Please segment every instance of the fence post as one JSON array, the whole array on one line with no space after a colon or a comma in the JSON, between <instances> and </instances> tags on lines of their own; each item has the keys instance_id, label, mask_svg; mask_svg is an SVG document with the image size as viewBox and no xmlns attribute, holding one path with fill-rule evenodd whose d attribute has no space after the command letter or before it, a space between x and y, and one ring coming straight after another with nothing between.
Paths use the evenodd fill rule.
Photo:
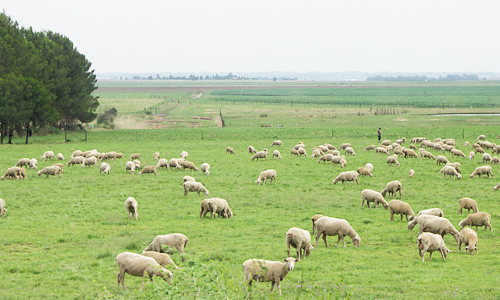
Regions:
<instances>
[{"instance_id":1,"label":"fence post","mask_svg":"<svg viewBox=\"0 0 500 300\"><path fill-rule=\"evenodd\" d=\"M85 129L85 141L87 141L87 131Z\"/></svg>"},{"instance_id":2,"label":"fence post","mask_svg":"<svg viewBox=\"0 0 500 300\"><path fill-rule=\"evenodd\" d=\"M201 131L201 138L203 141L203 131Z\"/></svg>"}]
</instances>

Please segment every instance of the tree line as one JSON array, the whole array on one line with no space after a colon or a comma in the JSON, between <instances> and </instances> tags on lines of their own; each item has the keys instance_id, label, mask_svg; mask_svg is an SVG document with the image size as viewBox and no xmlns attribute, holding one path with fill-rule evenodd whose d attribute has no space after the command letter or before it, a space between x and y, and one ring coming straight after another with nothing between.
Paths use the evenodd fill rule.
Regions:
<instances>
[{"instance_id":1,"label":"tree line","mask_svg":"<svg viewBox=\"0 0 500 300\"><path fill-rule=\"evenodd\" d=\"M428 77L424 75L422 76L414 75L416 76L396 76L398 77L390 76L385 76L377 75L372 77L368 77L366 81L450 81L473 80L479 80L478 75L472 74L465 74L461 75L455 74L450 74L445 77L439 76L438 78L432 77Z\"/></svg>"},{"instance_id":2,"label":"tree line","mask_svg":"<svg viewBox=\"0 0 500 300\"><path fill-rule=\"evenodd\" d=\"M22 28L3 11L0 16L0 143L4 142L4 137L9 136L8 143L12 143L14 132L21 136L26 135L26 145L32 132L42 127L52 124L58 126L67 126L77 122L90 122L96 118L96 110L99 105L98 98L92 95L93 91L97 89L95 70L90 70L91 64L84 55L79 52L70 39L60 34L49 31L37 32L31 28Z\"/></svg>"},{"instance_id":3,"label":"tree line","mask_svg":"<svg viewBox=\"0 0 500 300\"><path fill-rule=\"evenodd\" d=\"M186 76L185 75L181 76L175 76L171 75L167 76L160 76L158 73L155 77L151 75L147 77L143 76L135 75L130 79L137 80L190 80L194 81L199 80L274 80L272 81L281 80L298 80L297 76L293 78L287 77L278 77L280 78L272 77L274 78L266 77L249 77L233 75L230 71L230 73L226 75L221 75L217 74L213 75L198 76L194 75Z\"/></svg>"}]
</instances>

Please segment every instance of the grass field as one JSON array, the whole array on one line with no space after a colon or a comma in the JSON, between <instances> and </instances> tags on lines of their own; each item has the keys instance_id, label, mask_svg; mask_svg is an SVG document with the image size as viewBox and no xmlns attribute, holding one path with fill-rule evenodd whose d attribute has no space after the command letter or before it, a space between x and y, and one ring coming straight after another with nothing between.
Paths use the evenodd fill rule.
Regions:
<instances>
[{"instance_id":1,"label":"grass field","mask_svg":"<svg viewBox=\"0 0 500 300\"><path fill-rule=\"evenodd\" d=\"M498 272L500 245L497 233L500 209L497 192L492 189L497 184L500 166L492 165L495 178L468 178L469 173L482 164L479 156L474 160L447 157L462 164L462 180L444 179L435 161L399 158L401 167L386 166L386 156L362 151L368 144L376 144L376 127L383 125L383 139L411 138L417 136L455 138L459 149L467 154L471 147L463 147L466 140L472 142L483 132L492 143L500 133L496 117L436 117L427 115L434 110L411 110L405 115L359 115L347 106L337 106L320 117L308 117L320 106L302 103L296 115L288 115L289 110L276 104L264 103L232 104L226 101L210 102L211 91L196 99L200 89L196 87L190 92L183 90L177 97L183 99L171 113L171 118L188 118L181 111L192 111L183 102L192 103L200 113L210 109L216 112L223 103L224 120L233 124L228 128L217 128L207 120L201 128L176 128L133 130L93 130L88 132L88 143L75 140L65 144L63 134L32 137L29 145L22 145L23 138L14 138L14 145L1 145L0 170L4 170L26 157L39 159L39 168L53 164L40 159L44 151L62 152L67 159L74 150L123 151L125 159L110 162L112 173L104 177L96 168L66 167L61 178L39 178L34 170L27 170L28 178L24 180L5 180L0 182L0 197L6 201L7 215L0 222L0 299L42 298L57 299L231 299L279 297L277 293L269 294L270 283L255 283L250 290L245 286L241 263L250 258L280 260L286 257L285 232L293 226L312 231L311 217L318 213L347 220L362 238L358 248L347 237L345 249L335 247L336 237L328 237L329 249L320 239L317 247L309 257L298 262L282 283L283 299L393 299L424 298L495 299L500 296ZM439 206L455 227L467 214L457 214L459 198L470 197L478 202L479 210L492 214L492 232L479 228L479 255L460 254L454 238L446 234L445 243L453 251L444 262L436 252L431 261L421 262L416 245L417 228L409 232L405 219L391 222L389 212L383 209L361 208L361 190L366 189L381 191L391 180L400 180L403 186L402 200L410 204L415 211ZM184 263L176 250L171 257L182 270L175 271L172 286L157 278L140 292L141 278L125 275L126 290L116 286L117 265L114 259L118 253L127 251L140 253L156 236L176 232L183 233L189 238ZM190 152L188 159L199 167L204 161L211 165L210 176L186 171L158 170L158 177L125 173L125 160L133 153L140 153L142 165L156 164L152 154L159 150L162 158L178 158L183 150ZM227 200L234 214L232 219L199 219L200 201L206 197L193 194L183 195L182 176L192 175L210 190L209 197L219 197ZM347 168L317 163L309 157L290 157L290 148L302 140L309 154L319 144L330 143L338 147L342 142L350 142L357 153L355 157L347 156ZM252 161L246 149L250 144L260 150L276 139L283 140L282 160ZM359 185L333 185L332 180L342 171L355 170L369 162L374 165L373 177L359 177ZM277 184L259 186L254 182L261 171L274 168L278 175ZM134 197L139 203L139 221L127 219L124 202L127 197ZM264 128L258 125L272 123L286 125L282 128ZM235 156L224 153L229 145L236 150ZM250 115L234 108L255 109ZM105 103L101 94L101 105L116 105L121 101ZM268 109L268 117L259 117L262 109ZM415 178L408 178L409 169L415 169ZM328 118L335 113L337 118Z\"/></svg>"}]
</instances>

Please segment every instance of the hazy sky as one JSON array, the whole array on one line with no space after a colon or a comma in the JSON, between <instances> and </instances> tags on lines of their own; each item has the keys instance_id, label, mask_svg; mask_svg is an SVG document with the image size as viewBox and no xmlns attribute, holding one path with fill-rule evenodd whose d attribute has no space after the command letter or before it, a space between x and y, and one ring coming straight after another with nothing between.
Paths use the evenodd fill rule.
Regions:
<instances>
[{"instance_id":1,"label":"hazy sky","mask_svg":"<svg viewBox=\"0 0 500 300\"><path fill-rule=\"evenodd\" d=\"M363 0L339 1L293 1L255 0L249 1L227 0L216 1L160 0L113 1L99 0L30 1L12 0L0 4L5 13L24 27L33 27L36 31L49 30L66 35L93 65L97 73L110 72L217 72L290 71L305 72L310 71L333 72L337 71L446 72L500 71L500 1L385 1Z\"/></svg>"}]
</instances>

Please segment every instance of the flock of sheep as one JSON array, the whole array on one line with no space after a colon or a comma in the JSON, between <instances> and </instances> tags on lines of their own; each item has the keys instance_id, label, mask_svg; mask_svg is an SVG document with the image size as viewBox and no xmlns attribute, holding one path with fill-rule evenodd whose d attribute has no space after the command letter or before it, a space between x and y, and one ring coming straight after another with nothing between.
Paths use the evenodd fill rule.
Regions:
<instances>
[{"instance_id":1,"label":"flock of sheep","mask_svg":"<svg viewBox=\"0 0 500 300\"><path fill-rule=\"evenodd\" d=\"M385 195L402 198L402 183L396 180L388 183L381 192L366 189L361 192L361 207L366 202L369 209L371 201L378 209L379 204L390 211L390 219L394 222L394 214L405 215L408 222L408 229L419 226L417 245L422 261L426 252L440 252L444 260L450 250L446 247L443 236L450 233L457 242L461 253L461 244L465 245L470 254L477 250L478 237L475 231L464 226L484 226L492 230L490 214L478 211L478 205L473 199L463 198L459 200L459 214L465 208L472 213L459 223L461 227L460 233L443 215L443 211L438 208L422 210L415 214L410 205L400 200L385 201ZM153 282L153 276L159 276L166 281L174 276L166 267L170 265L179 270L168 254L163 252L162 245L166 245L183 253L189 239L185 235L178 233L159 235L139 254L128 252L121 253L115 258L119 268L117 283L125 288L124 279L125 273L143 277L142 289L147 277ZM311 243L311 234L306 230L292 226L286 234L287 251L288 256L283 262L258 259L249 259L242 264L246 284L251 285L253 281L272 281L271 292L276 284L281 295L280 283L294 267L295 262L309 255L314 248ZM450 163L444 155L435 156L428 150L432 149L443 153L448 152L453 156L466 158L465 154L455 148L455 141L451 139L435 139L433 143L427 138L418 137L411 140L408 148L403 147L407 139L403 138L393 143L384 140L379 146L369 145L364 150L387 155L387 164L400 166L398 157L436 160L436 165L445 164L440 171L444 176L448 175L461 179L460 163ZM316 232L316 248L321 235L327 248L326 236L338 236L337 248L341 239L345 248L344 236L349 236L354 246L359 246L361 238L346 220L317 214L312 217L313 236ZM101 154L96 150L84 151L77 150L73 152L67 165L96 166L105 175L110 173L111 167L104 161L123 158L123 153L110 152ZM347 167L346 155L357 156L350 143L342 143L338 149L330 144L319 145L313 148L311 157L319 163L330 162L343 168ZM164 168L198 170L194 163L187 160L188 152L182 151L181 158L161 159L159 151L153 154L154 159L158 161L157 165L150 165L143 167L139 174L157 174L157 170ZM220 217L231 218L233 214L226 200L219 198L202 199L200 206L200 218L208 213L214 218L216 214ZM484 149L491 149L493 154L500 154L500 146L484 140L486 136L480 135L467 158L474 159L476 153L481 153L483 161L493 164L500 162L497 156L493 157ZM19 160L15 166L7 169L1 180L26 178L26 168L37 169L38 165L37 159L24 158ZM372 176L374 166L369 163L355 171L342 172L333 180L333 184L348 182L358 183L358 176ZM192 176L184 176L182 185L185 197L190 192L209 194L208 190ZM141 168L140 154L136 153L131 155L125 166L125 172L133 173ZM129 218L138 219L138 203L134 198L130 197L125 200L125 207ZM63 172L63 164L57 163L38 171L38 176L47 175L60 176ZM266 180L277 182L277 172L273 169L261 171L255 183L265 184ZM258 152L253 146L249 146L248 151L252 156L252 160L266 159L271 153L265 148ZM290 150L290 155L307 156L306 145L300 142ZM490 165L477 167L470 177L486 175L493 176ZM52 159L65 160L60 152L56 157L52 151L46 151L42 157L43 161ZM4 200L0 198L0 216L4 217L7 211ZM203 174L210 175L210 165L204 162L200 168ZM274 150L271 157L281 161L282 157L279 150ZM297 259L290 257L290 246L296 249ZM276 140L270 145L282 147L282 141ZM235 150L227 146L226 153L235 155ZM409 177L415 177L415 170L409 170ZM499 183L493 190L499 190Z\"/></svg>"}]
</instances>

